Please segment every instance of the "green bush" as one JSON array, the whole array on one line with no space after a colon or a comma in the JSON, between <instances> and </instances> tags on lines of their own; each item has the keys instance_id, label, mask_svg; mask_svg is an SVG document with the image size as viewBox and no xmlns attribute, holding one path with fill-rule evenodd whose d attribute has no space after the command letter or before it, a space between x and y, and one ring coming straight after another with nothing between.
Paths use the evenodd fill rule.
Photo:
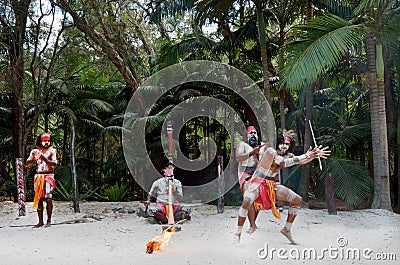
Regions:
<instances>
[{"instance_id":1,"label":"green bush","mask_svg":"<svg viewBox=\"0 0 400 265\"><path fill-rule=\"evenodd\" d=\"M108 197L109 201L115 202L119 202L123 200L123 199L127 193L127 186L126 184L122 184L119 186L117 182L115 185L105 190L106 196Z\"/></svg>"}]
</instances>

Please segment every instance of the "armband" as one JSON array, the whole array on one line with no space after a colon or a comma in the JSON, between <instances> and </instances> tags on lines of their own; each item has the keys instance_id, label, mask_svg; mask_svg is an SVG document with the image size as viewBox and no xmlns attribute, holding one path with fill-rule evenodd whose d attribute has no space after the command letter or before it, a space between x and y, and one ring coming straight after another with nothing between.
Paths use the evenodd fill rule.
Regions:
<instances>
[{"instance_id":1,"label":"armband","mask_svg":"<svg viewBox=\"0 0 400 265\"><path fill-rule=\"evenodd\" d=\"M285 160L284 158L285 166L286 167L290 167L295 165L297 163L295 163L293 158L286 158Z\"/></svg>"},{"instance_id":2,"label":"armband","mask_svg":"<svg viewBox=\"0 0 400 265\"><path fill-rule=\"evenodd\" d=\"M310 153L308 152L304 153L306 154L301 155L298 157L299 161L300 162L311 157Z\"/></svg>"},{"instance_id":3,"label":"armband","mask_svg":"<svg viewBox=\"0 0 400 265\"><path fill-rule=\"evenodd\" d=\"M302 155L301 155L298 157L299 161L305 160L307 158L304 154Z\"/></svg>"}]
</instances>

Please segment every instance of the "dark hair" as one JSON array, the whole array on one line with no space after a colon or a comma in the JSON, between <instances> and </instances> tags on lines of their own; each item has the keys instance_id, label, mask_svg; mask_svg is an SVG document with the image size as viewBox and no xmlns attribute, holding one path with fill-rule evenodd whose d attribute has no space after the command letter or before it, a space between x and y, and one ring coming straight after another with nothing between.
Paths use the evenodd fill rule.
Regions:
<instances>
[{"instance_id":1,"label":"dark hair","mask_svg":"<svg viewBox=\"0 0 400 265\"><path fill-rule=\"evenodd\" d=\"M278 149L280 144L284 143L284 136L282 132L278 134L277 137L276 149ZM296 141L295 141L294 137L293 137L289 135L285 135L291 138L290 139L289 152L293 152L293 150L295 146Z\"/></svg>"}]
</instances>

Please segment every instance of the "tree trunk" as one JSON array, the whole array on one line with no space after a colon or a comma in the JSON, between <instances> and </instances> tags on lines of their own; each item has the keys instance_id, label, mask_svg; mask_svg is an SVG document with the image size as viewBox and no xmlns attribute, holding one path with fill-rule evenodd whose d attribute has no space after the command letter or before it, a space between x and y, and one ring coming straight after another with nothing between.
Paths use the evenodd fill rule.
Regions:
<instances>
[{"instance_id":1,"label":"tree trunk","mask_svg":"<svg viewBox=\"0 0 400 265\"><path fill-rule=\"evenodd\" d=\"M263 72L264 88L265 96L269 104L271 104L270 91L269 74L268 67L268 63L267 46L266 39L265 24L262 5L260 0L255 0L254 2L257 9L257 13L258 31L260 45L261 53L261 59Z\"/></svg>"},{"instance_id":2,"label":"tree trunk","mask_svg":"<svg viewBox=\"0 0 400 265\"><path fill-rule=\"evenodd\" d=\"M380 176L381 180L381 193L380 208L385 209L392 211L390 195L389 168L389 153L387 131L386 115L385 96L384 70L383 53L383 49L382 44L379 40L376 44L376 55L377 77L378 99L378 111L380 127L380 135L379 139L381 148L379 157L381 157L382 161L382 167Z\"/></svg>"},{"instance_id":3,"label":"tree trunk","mask_svg":"<svg viewBox=\"0 0 400 265\"><path fill-rule=\"evenodd\" d=\"M379 168L383 168L379 163L378 155L380 152L380 127L378 109L378 92L376 76L375 51L375 43L373 35L371 33L367 33L366 38L366 46L368 69L368 73L367 73L370 98L371 126L372 142L373 155L374 175L374 195L372 204L372 208L379 208L380 204L381 182Z\"/></svg>"},{"instance_id":4,"label":"tree trunk","mask_svg":"<svg viewBox=\"0 0 400 265\"><path fill-rule=\"evenodd\" d=\"M70 14L74 21L75 26L91 40L98 45L103 53L118 70L122 75L127 86L131 89L133 93L136 92L139 86L139 82L138 77L134 69L131 68L128 61L129 55L122 49L118 49L119 45L118 41L111 42L111 41L99 32L97 31L89 24L84 15L81 15L71 6L70 1L60 0L57 4L63 9ZM134 98L138 105L139 111L140 116L144 115L145 108L143 98L137 93L135 93L133 98Z\"/></svg>"},{"instance_id":5,"label":"tree trunk","mask_svg":"<svg viewBox=\"0 0 400 265\"><path fill-rule=\"evenodd\" d=\"M303 201L308 201L308 190L311 171L310 164L304 164L301 169L301 178L299 183L299 187L298 194L302 197ZM312 85L310 85L307 90L305 107L306 105L306 120L314 120L313 107L314 100L313 99L313 94L314 90ZM304 139L303 150L305 153L312 144L311 133L309 126L305 125ZM311 21L313 16L313 6L311 0L307 0L307 21Z\"/></svg>"},{"instance_id":6,"label":"tree trunk","mask_svg":"<svg viewBox=\"0 0 400 265\"><path fill-rule=\"evenodd\" d=\"M79 203L79 199L78 201L79 196L77 179L75 161L75 127L73 124L71 127L71 145L70 149L71 157L71 171L72 179L74 190L74 202L73 204L75 213L79 213L80 212Z\"/></svg>"},{"instance_id":7,"label":"tree trunk","mask_svg":"<svg viewBox=\"0 0 400 265\"><path fill-rule=\"evenodd\" d=\"M286 130L286 126L285 119L286 119L285 112L285 87L282 87L279 91L279 97L280 95L279 101L279 105L280 121L280 125L282 132L285 128Z\"/></svg>"},{"instance_id":8,"label":"tree trunk","mask_svg":"<svg viewBox=\"0 0 400 265\"><path fill-rule=\"evenodd\" d=\"M5 31L7 31L10 36L9 43L10 51L9 49L10 67L10 85L12 89L13 103L12 115L13 125L13 141L16 158L24 158L24 151L23 140L25 136L25 121L23 101L24 75L24 57L23 46L25 38L26 27L29 10L30 0L22 0L20 1L14 0L10 2L15 15L15 27L6 28Z\"/></svg>"},{"instance_id":9,"label":"tree trunk","mask_svg":"<svg viewBox=\"0 0 400 265\"><path fill-rule=\"evenodd\" d=\"M332 174L333 173L328 173L328 175L326 179L326 183L325 185L326 189L325 191L326 195L326 199L328 211L328 214L332 215L336 215L337 214L337 210L335 201L334 190L334 178Z\"/></svg>"},{"instance_id":10,"label":"tree trunk","mask_svg":"<svg viewBox=\"0 0 400 265\"><path fill-rule=\"evenodd\" d=\"M308 191L310 180L311 170L310 163L301 166L301 178L299 183L299 187L298 194L302 197L303 201L308 202ZM307 88L306 105L306 119L308 124L308 120L314 121L313 104L314 103L313 99L313 95L314 89L312 85ZM305 127L304 144L303 150L305 153L312 144L312 140L310 128L306 123Z\"/></svg>"}]
</instances>

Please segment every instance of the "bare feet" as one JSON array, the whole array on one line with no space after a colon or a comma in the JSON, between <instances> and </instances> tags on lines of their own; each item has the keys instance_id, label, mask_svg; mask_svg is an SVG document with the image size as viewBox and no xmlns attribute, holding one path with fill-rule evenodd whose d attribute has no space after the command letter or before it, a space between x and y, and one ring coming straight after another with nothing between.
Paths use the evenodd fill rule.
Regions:
<instances>
[{"instance_id":1,"label":"bare feet","mask_svg":"<svg viewBox=\"0 0 400 265\"><path fill-rule=\"evenodd\" d=\"M235 234L233 242L233 244L239 244L240 242L240 234Z\"/></svg>"},{"instance_id":2,"label":"bare feet","mask_svg":"<svg viewBox=\"0 0 400 265\"><path fill-rule=\"evenodd\" d=\"M48 223L43 227L47 228L51 227L51 223Z\"/></svg>"},{"instance_id":3,"label":"bare feet","mask_svg":"<svg viewBox=\"0 0 400 265\"><path fill-rule=\"evenodd\" d=\"M293 244L297 245L297 244L292 237L291 234L290 230L288 230L285 226L281 231L282 234Z\"/></svg>"},{"instance_id":4,"label":"bare feet","mask_svg":"<svg viewBox=\"0 0 400 265\"><path fill-rule=\"evenodd\" d=\"M43 223L39 223L35 225L34 228L38 228L43 226L45 224Z\"/></svg>"},{"instance_id":5,"label":"bare feet","mask_svg":"<svg viewBox=\"0 0 400 265\"><path fill-rule=\"evenodd\" d=\"M253 226L249 228L246 232L249 234L251 234L257 230L259 228L257 226Z\"/></svg>"}]
</instances>

